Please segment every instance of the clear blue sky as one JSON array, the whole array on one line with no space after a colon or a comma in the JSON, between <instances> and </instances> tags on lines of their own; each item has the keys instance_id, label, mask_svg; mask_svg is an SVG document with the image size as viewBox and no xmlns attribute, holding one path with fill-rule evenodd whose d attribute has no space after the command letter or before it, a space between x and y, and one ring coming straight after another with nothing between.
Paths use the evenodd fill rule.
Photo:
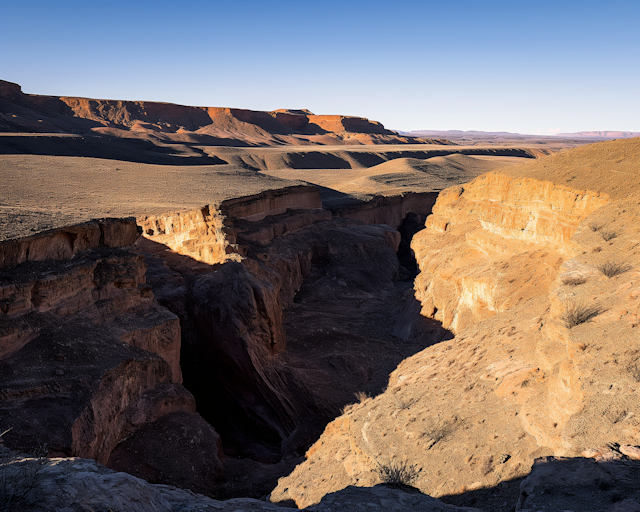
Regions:
<instances>
[{"instance_id":1,"label":"clear blue sky","mask_svg":"<svg viewBox=\"0 0 640 512\"><path fill-rule=\"evenodd\" d=\"M152 100L194 105L235 107L262 110L281 108L307 108L316 113L358 115L377 120L394 129L452 129L546 133L588 130L640 130L640 0L524 1L345 1L180 1L0 1L0 78L19 83L27 93L135 100Z\"/></svg>"}]
</instances>

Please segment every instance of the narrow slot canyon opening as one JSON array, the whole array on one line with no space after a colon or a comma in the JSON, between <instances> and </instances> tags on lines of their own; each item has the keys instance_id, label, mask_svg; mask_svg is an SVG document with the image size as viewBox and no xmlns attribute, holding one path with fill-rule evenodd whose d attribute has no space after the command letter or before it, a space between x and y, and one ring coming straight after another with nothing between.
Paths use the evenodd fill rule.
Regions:
<instances>
[{"instance_id":1,"label":"narrow slot canyon opening","mask_svg":"<svg viewBox=\"0 0 640 512\"><path fill-rule=\"evenodd\" d=\"M245 496L261 498L270 493L279 478L291 472L328 424L352 403L384 392L390 374L401 361L433 344L454 337L439 322L420 316L420 305L413 295L413 280L419 271L410 247L411 237L424 226L425 215L410 213L405 216L397 231L383 225L367 225L345 218L322 220L265 244L238 238L247 256L243 263L229 262L214 266L199 263L185 256L163 253L160 245L145 239L141 250L155 252L162 257L147 256L148 280L158 301L180 317L182 331L181 363L185 387L195 396L198 413L215 428L221 439L224 452L224 476L214 492L219 499Z\"/></svg>"}]
</instances>

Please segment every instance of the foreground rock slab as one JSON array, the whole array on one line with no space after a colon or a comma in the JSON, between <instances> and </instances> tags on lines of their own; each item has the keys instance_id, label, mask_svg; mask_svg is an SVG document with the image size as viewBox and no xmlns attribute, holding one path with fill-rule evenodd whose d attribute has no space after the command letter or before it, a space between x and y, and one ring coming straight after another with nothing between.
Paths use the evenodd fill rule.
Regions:
<instances>
[{"instance_id":1,"label":"foreground rock slab","mask_svg":"<svg viewBox=\"0 0 640 512\"><path fill-rule=\"evenodd\" d=\"M627 512L640 511L640 462L628 460L601 460L584 458L543 457L534 463L531 473L521 484L521 494L516 510L522 512L536 511L542 509L553 512L567 510L597 512Z\"/></svg>"},{"instance_id":2,"label":"foreground rock slab","mask_svg":"<svg viewBox=\"0 0 640 512\"><path fill-rule=\"evenodd\" d=\"M249 498L239 498L226 501L219 501L185 490L165 485L153 485L126 473L109 470L92 460L77 458L49 460L14 456L6 448L0 452L0 507L7 505L9 510L22 510L56 512L98 511L123 512L192 512L227 511L232 512L255 511L288 511L292 509ZM350 487L327 496L316 506L306 509L310 512L345 512L355 510L410 510L420 512L449 512L463 511L474 512L478 509L461 508L443 504L437 500L416 491L408 492L383 486L372 488L362 488ZM24 495L24 488L27 484L32 486L31 491Z\"/></svg>"}]
</instances>

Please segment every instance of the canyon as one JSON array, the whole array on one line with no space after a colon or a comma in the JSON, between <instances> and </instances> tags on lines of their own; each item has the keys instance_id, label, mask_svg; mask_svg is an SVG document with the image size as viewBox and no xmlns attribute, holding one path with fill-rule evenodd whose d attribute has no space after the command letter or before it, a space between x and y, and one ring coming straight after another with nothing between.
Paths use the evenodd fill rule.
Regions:
<instances>
[{"instance_id":1,"label":"canyon","mask_svg":"<svg viewBox=\"0 0 640 512\"><path fill-rule=\"evenodd\" d=\"M406 140L368 120L295 111L258 112L24 95L14 84L2 83L1 170L4 181L0 213L0 428L4 468L29 464L29 457L15 455L45 446L50 461L41 476L52 506L64 499L55 488L78 489L78 501L117 510L349 510L362 506L417 510L633 510L638 503L640 347L637 342L640 187L637 176L640 139L617 140L567 149L552 145L457 146L441 140ZM380 486L380 468L393 463L419 469L413 488ZM110 158L93 147L87 157L74 153L92 133L106 138L122 159ZM128 144L141 133L153 149L135 155ZM197 152L184 141L197 136L218 138ZM41 127L26 122L35 111L42 119ZM158 149L169 143L182 147L169 154ZM95 483L83 487L75 472ZM62 152L56 141L73 140ZM119 505L108 502L118 492Z\"/></svg>"}]
</instances>

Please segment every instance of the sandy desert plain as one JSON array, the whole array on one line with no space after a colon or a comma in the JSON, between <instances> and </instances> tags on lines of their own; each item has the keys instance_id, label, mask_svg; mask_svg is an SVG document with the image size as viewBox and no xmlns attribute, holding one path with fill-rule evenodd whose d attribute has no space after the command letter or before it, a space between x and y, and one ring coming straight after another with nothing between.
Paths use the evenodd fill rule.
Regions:
<instances>
[{"instance_id":1,"label":"sandy desert plain","mask_svg":"<svg viewBox=\"0 0 640 512\"><path fill-rule=\"evenodd\" d=\"M599 133L541 137L499 133L397 133L365 118L315 115L305 110L258 111L155 103L28 95L16 83L0 83L0 510L128 511L391 510L440 511L575 511L630 512L640 510L640 138Z\"/></svg>"}]
</instances>

